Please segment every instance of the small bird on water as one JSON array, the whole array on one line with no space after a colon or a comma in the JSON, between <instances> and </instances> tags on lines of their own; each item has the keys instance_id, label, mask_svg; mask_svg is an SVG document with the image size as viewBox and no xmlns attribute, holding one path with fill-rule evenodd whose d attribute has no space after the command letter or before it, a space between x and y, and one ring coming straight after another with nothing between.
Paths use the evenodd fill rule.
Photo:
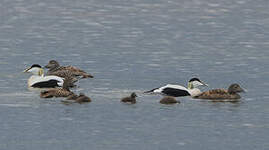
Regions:
<instances>
[{"instance_id":1,"label":"small bird on water","mask_svg":"<svg viewBox=\"0 0 269 150\"><path fill-rule=\"evenodd\" d=\"M137 103L136 102L136 97L137 97L136 93L133 92L129 97L125 97L121 99L121 102L133 104Z\"/></svg>"},{"instance_id":2,"label":"small bird on water","mask_svg":"<svg viewBox=\"0 0 269 150\"><path fill-rule=\"evenodd\" d=\"M180 101L178 101L174 98L176 97L168 96L166 96L164 97L160 100L161 105L162 104L173 104L180 103Z\"/></svg>"},{"instance_id":3,"label":"small bird on water","mask_svg":"<svg viewBox=\"0 0 269 150\"><path fill-rule=\"evenodd\" d=\"M80 103L91 102L92 100L87 96L83 93L81 93L78 95L77 95L73 93L74 94L69 95L66 99L67 100L73 100L78 103Z\"/></svg>"}]
</instances>

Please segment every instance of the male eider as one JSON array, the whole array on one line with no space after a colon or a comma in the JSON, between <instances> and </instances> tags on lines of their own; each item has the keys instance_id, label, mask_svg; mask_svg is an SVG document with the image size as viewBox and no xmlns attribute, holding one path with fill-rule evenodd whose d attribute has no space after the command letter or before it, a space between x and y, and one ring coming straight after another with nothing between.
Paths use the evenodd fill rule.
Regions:
<instances>
[{"instance_id":1,"label":"male eider","mask_svg":"<svg viewBox=\"0 0 269 150\"><path fill-rule=\"evenodd\" d=\"M33 64L32 66L24 70L25 73L30 73L34 74L28 79L28 87L33 88L51 88L62 87L64 82L63 78L56 76L44 76L44 71L41 67L41 66L37 64Z\"/></svg>"},{"instance_id":2,"label":"male eider","mask_svg":"<svg viewBox=\"0 0 269 150\"><path fill-rule=\"evenodd\" d=\"M60 97L67 97L71 95L73 95L75 94L71 91L70 91L69 87L73 85L72 84L71 82L72 82L70 78L65 78L67 79L64 79L63 87L62 88L48 89L50 90L41 91L40 96L41 98L45 98Z\"/></svg>"},{"instance_id":3,"label":"male eider","mask_svg":"<svg viewBox=\"0 0 269 150\"><path fill-rule=\"evenodd\" d=\"M84 71L76 67L70 66L60 66L58 62L55 60L50 60L48 64L44 67L49 69L47 73L49 75L54 75L62 77L66 78L64 77L67 76L81 76L83 78L93 78L93 76L91 74L87 73Z\"/></svg>"},{"instance_id":4,"label":"male eider","mask_svg":"<svg viewBox=\"0 0 269 150\"><path fill-rule=\"evenodd\" d=\"M180 103L180 101L178 101L174 98L176 97L168 96L166 96L164 97L160 100L161 105L162 104L173 104Z\"/></svg>"},{"instance_id":5,"label":"male eider","mask_svg":"<svg viewBox=\"0 0 269 150\"><path fill-rule=\"evenodd\" d=\"M136 93L132 93L129 97L125 97L121 99L121 102L135 104L136 102L136 97L137 97Z\"/></svg>"},{"instance_id":6,"label":"male eider","mask_svg":"<svg viewBox=\"0 0 269 150\"><path fill-rule=\"evenodd\" d=\"M189 96L193 97L201 93L201 91L196 87L201 86L209 86L200 80L201 79L195 78L191 78L188 83L188 87L186 89L185 87L180 85L168 84L164 86L157 88L153 89L149 91L143 92L146 93L155 93L162 94L168 96L178 97L185 96Z\"/></svg>"},{"instance_id":7,"label":"male eider","mask_svg":"<svg viewBox=\"0 0 269 150\"><path fill-rule=\"evenodd\" d=\"M236 84L231 84L228 89L229 90L223 89L215 89L204 92L194 97L194 98L201 99L209 99L213 100L228 99L239 99L242 97L237 93L244 92L244 91L239 85L239 84L234 83Z\"/></svg>"}]
</instances>

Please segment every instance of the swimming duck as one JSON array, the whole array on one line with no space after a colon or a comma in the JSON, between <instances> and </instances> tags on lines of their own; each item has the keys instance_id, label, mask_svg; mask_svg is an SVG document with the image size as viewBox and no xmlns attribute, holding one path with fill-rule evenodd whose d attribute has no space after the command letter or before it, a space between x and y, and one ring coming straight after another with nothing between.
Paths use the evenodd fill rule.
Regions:
<instances>
[{"instance_id":1,"label":"swimming duck","mask_svg":"<svg viewBox=\"0 0 269 150\"><path fill-rule=\"evenodd\" d=\"M82 70L76 67L70 66L60 66L60 64L55 60L50 60L48 64L44 67L49 69L47 73L49 75L54 75L62 77L71 76L75 77L80 76L83 78L92 78L94 77L90 74L89 74Z\"/></svg>"},{"instance_id":2,"label":"swimming duck","mask_svg":"<svg viewBox=\"0 0 269 150\"><path fill-rule=\"evenodd\" d=\"M174 98L176 97L168 96L166 96L164 97L160 100L161 105L162 104L173 104L180 103L180 101L178 101Z\"/></svg>"},{"instance_id":3,"label":"swimming duck","mask_svg":"<svg viewBox=\"0 0 269 150\"><path fill-rule=\"evenodd\" d=\"M41 91L40 96L41 98L45 98L60 97L67 97L71 95L74 95L74 93L70 91L69 87L73 84L72 83L71 78L68 78L64 79L63 87L62 88L48 89L50 90Z\"/></svg>"},{"instance_id":4,"label":"swimming duck","mask_svg":"<svg viewBox=\"0 0 269 150\"><path fill-rule=\"evenodd\" d=\"M28 79L28 87L35 88L51 88L62 87L64 82L63 78L56 76L51 75L49 76L44 76L44 71L41 67L41 66L37 64L33 64L32 66L24 70L25 73L30 73L34 74Z\"/></svg>"},{"instance_id":5,"label":"swimming duck","mask_svg":"<svg viewBox=\"0 0 269 150\"><path fill-rule=\"evenodd\" d=\"M153 89L149 91L143 92L146 93L153 93L162 94L168 96L178 97L185 96L189 96L193 97L201 93L201 91L196 87L201 86L209 86L200 80L201 79L195 78L191 78L188 83L188 87L186 89L185 87L180 85L168 84L164 86L157 88Z\"/></svg>"},{"instance_id":6,"label":"swimming duck","mask_svg":"<svg viewBox=\"0 0 269 150\"><path fill-rule=\"evenodd\" d=\"M215 89L204 92L194 97L194 98L201 99L216 99L214 100L221 99L239 99L242 97L237 93L244 92L244 90L239 86L241 85L234 83L229 86L228 90L224 89Z\"/></svg>"},{"instance_id":7,"label":"swimming duck","mask_svg":"<svg viewBox=\"0 0 269 150\"><path fill-rule=\"evenodd\" d=\"M67 97L66 100L74 100L79 96L74 93L73 93Z\"/></svg>"},{"instance_id":8,"label":"swimming duck","mask_svg":"<svg viewBox=\"0 0 269 150\"><path fill-rule=\"evenodd\" d=\"M84 94L85 93L80 93L79 96L77 96L74 100L79 103L90 102L91 102L91 99Z\"/></svg>"},{"instance_id":9,"label":"swimming duck","mask_svg":"<svg viewBox=\"0 0 269 150\"><path fill-rule=\"evenodd\" d=\"M136 97L137 97L136 93L133 92L129 97L125 97L121 99L121 102L135 104L136 102Z\"/></svg>"}]
</instances>

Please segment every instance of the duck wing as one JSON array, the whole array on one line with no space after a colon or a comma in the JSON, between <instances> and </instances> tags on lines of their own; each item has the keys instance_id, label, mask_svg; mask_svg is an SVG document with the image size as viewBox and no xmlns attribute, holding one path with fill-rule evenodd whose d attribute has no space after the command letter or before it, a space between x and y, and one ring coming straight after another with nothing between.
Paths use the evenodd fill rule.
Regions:
<instances>
[{"instance_id":1,"label":"duck wing","mask_svg":"<svg viewBox=\"0 0 269 150\"><path fill-rule=\"evenodd\" d=\"M227 90L223 89L214 89L212 90L208 90L210 91L203 92L200 94L194 97L194 98L203 99L224 99L229 98L229 94Z\"/></svg>"},{"instance_id":2,"label":"duck wing","mask_svg":"<svg viewBox=\"0 0 269 150\"><path fill-rule=\"evenodd\" d=\"M93 75L90 74L76 67L72 66L66 66L65 69L70 71L74 73L75 74L80 75L78 76L82 76L82 78L93 78Z\"/></svg>"}]
</instances>

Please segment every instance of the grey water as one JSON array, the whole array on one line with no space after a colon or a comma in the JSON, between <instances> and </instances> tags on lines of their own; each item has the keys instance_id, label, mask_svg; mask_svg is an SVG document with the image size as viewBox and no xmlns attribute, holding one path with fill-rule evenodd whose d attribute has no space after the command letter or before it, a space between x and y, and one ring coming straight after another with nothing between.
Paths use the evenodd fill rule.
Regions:
<instances>
[{"instance_id":1,"label":"grey water","mask_svg":"<svg viewBox=\"0 0 269 150\"><path fill-rule=\"evenodd\" d=\"M0 150L75 150L82 150L86 149L97 150L103 149L116 150L190 149L211 150L264 150L269 148L269 94L268 90L269 60L269 4L267 0L154 0L112 0L108 1L97 0L1 0L0 7ZM21 72L26 68L34 64L46 65L51 58L57 60L63 65L71 65L81 68L95 76L93 79L83 79L79 81L78 88L72 90L77 93L82 92L91 97L92 102L85 104L66 104L61 102L64 98L41 99L38 92L27 90L27 80L30 75ZM181 104L167 106L158 103L162 96L156 95L146 95L142 92L170 83L186 85L188 80L196 76L211 86L200 89L204 91L215 88L226 88L232 83L238 83L247 90L238 103L215 103L207 101L194 100L189 97L177 98ZM136 105L127 105L120 103L120 98L127 96L132 92L136 92L138 96Z\"/></svg>"}]
</instances>

